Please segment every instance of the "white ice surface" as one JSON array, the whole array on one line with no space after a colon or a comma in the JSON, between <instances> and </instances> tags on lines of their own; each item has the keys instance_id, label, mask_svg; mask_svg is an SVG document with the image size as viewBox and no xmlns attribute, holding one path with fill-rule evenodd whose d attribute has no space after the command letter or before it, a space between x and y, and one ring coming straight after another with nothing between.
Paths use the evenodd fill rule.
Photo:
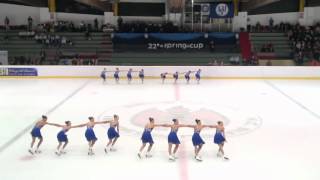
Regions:
<instances>
[{"instance_id":1,"label":"white ice surface","mask_svg":"<svg viewBox=\"0 0 320 180\"><path fill-rule=\"evenodd\" d=\"M320 180L320 174L320 94L320 81L248 80L207 80L198 85L192 82L188 85L181 81L175 87L170 80L163 84L156 80L147 80L143 85L135 82L129 86L124 80L119 84L115 84L111 81L104 85L99 80L23 79L0 79L0 147L20 133L23 134L0 153L0 180L54 180L75 179L79 180L98 179L139 179L166 180L177 179L181 180L208 179L234 180L238 179L253 180ZM216 157L217 147L212 141L214 130L204 130L202 134L206 143L203 148L201 154L204 161L200 163L193 160L193 149L191 141L192 129L184 128L179 131L180 139L182 144L179 150L179 159L175 162L169 162L167 156L167 136L169 129L160 128L154 130L153 135L155 143L152 152L153 158L139 160L136 155L141 144L140 139L143 127L131 123L134 116L145 110L155 109L164 110L179 107L176 113L178 117L184 117L181 109L185 108L193 112L203 108L209 109L225 116L229 122L225 127L230 133L225 148L226 153L231 159L226 162ZM109 117L116 113L121 117L120 138L116 145L117 151L108 154L104 153L103 149L107 142L106 127L101 125L95 126L95 132L98 140L94 148L96 155L87 157L87 143L84 136L85 128L71 129L68 133L69 142L66 155L57 157L54 153L57 144L56 135L60 129L55 127L45 126L42 130L44 141L41 147L43 152L39 155L32 156L27 153L31 139L29 130L23 133L23 129L29 126L43 114L53 109L48 116L50 122L63 124L65 120L71 120L73 124L79 124L87 122L87 116L94 116L99 120ZM240 127L250 118L257 119L256 124L242 132ZM161 123L171 123L171 119L161 119ZM184 123L193 124L194 120L185 120ZM65 102L56 108L53 107L65 100ZM142 125L148 119L140 119ZM205 123L215 123L207 119ZM199 116L203 115L194 113Z\"/></svg>"}]
</instances>

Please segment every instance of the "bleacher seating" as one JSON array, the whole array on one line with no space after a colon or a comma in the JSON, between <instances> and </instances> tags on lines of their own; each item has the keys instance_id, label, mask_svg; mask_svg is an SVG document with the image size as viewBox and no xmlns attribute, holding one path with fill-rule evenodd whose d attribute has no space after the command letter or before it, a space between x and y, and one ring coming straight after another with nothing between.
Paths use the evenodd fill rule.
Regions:
<instances>
[{"instance_id":1,"label":"bleacher seating","mask_svg":"<svg viewBox=\"0 0 320 180\"><path fill-rule=\"evenodd\" d=\"M31 36L19 36L20 31L9 31L11 32L0 31L0 38L1 40L8 36L8 41L0 41L0 49L8 50L9 54L9 59L22 56L29 58L33 58L40 59L40 53L43 49L47 58L40 64L46 65L63 64L71 64L73 57L80 58L87 57L97 59L94 64L101 65L112 64L133 65L137 64L150 65L207 65L215 60L221 62L222 60L224 64L229 64L229 60L231 56L239 56L239 46L221 45L217 45L213 53L208 50L196 52L196 51L191 52L187 51L175 52L158 51L154 52L150 51L143 52L139 51L139 52L132 51L120 52L114 51L113 44L111 37L112 34L100 32L91 33L89 39L85 35L85 33L77 32L59 32L54 34L61 37L65 37L72 42L72 45L66 44L59 46L48 46L38 42ZM70 60L70 62L66 62L66 58Z\"/></svg>"},{"instance_id":2,"label":"bleacher seating","mask_svg":"<svg viewBox=\"0 0 320 180\"><path fill-rule=\"evenodd\" d=\"M250 33L250 37L252 46L253 46L253 50L258 53L259 58L264 59L285 59L292 58L292 48L289 40L285 33ZM272 43L274 48L274 52L260 52L261 49L264 44Z\"/></svg>"},{"instance_id":3,"label":"bleacher seating","mask_svg":"<svg viewBox=\"0 0 320 180\"><path fill-rule=\"evenodd\" d=\"M36 42L34 38L29 36L28 37L22 36L18 36L22 33L18 31L8 31L10 32L0 31L0 50L7 50L9 53L9 59L12 58L21 56L39 58L41 50L44 50L46 54L46 61L43 62L43 64L55 64L59 61L60 56L73 54L75 56L79 56L83 55L88 56L96 56L102 63L110 61L111 55L113 48L112 42L109 33L90 33L90 40L88 40L84 33L55 33L55 35L63 36L67 37L67 39L72 41L74 45L63 45L59 47L54 46L47 46L43 44ZM8 40L4 41L7 35Z\"/></svg>"}]
</instances>

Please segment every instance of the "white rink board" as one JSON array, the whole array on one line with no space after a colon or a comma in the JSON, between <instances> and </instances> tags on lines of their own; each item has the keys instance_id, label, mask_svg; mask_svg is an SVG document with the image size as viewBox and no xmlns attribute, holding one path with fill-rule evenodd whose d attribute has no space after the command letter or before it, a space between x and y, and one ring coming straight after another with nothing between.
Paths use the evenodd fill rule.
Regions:
<instances>
[{"instance_id":1,"label":"white rink board","mask_svg":"<svg viewBox=\"0 0 320 180\"><path fill-rule=\"evenodd\" d=\"M144 69L146 77L159 77L160 74L164 72L173 73L177 71L180 72L185 72L189 70L194 71L201 69L201 76L205 78L316 78L320 78L320 67L307 67L291 66L289 67L277 66L212 66L1 66L1 68L36 68L38 72L38 76L43 77L49 77L56 78L63 77L67 78L86 77L98 77L103 69L107 67L107 71L114 71L116 67L117 67L124 72L120 72L120 77L126 77L126 72L130 67L135 71L139 71L140 69ZM113 72L108 72L107 74L108 78L113 76ZM138 74L135 72L134 76Z\"/></svg>"}]
</instances>

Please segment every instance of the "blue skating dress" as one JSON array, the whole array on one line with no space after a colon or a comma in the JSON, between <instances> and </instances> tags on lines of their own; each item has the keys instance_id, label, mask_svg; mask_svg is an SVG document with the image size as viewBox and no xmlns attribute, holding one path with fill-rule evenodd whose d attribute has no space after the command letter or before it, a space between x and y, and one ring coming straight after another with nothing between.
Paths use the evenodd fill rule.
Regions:
<instances>
[{"instance_id":1,"label":"blue skating dress","mask_svg":"<svg viewBox=\"0 0 320 180\"><path fill-rule=\"evenodd\" d=\"M107 132L108 138L111 139L120 137L118 132L116 130L114 126L110 126Z\"/></svg>"},{"instance_id":2,"label":"blue skating dress","mask_svg":"<svg viewBox=\"0 0 320 180\"><path fill-rule=\"evenodd\" d=\"M200 75L200 71L197 71L195 75L196 79L199 80L200 80L201 76Z\"/></svg>"},{"instance_id":3,"label":"blue skating dress","mask_svg":"<svg viewBox=\"0 0 320 180\"><path fill-rule=\"evenodd\" d=\"M87 127L86 131L85 132L85 136L88 142L89 141L93 141L97 140L97 139L94 132L93 127Z\"/></svg>"},{"instance_id":4,"label":"blue skating dress","mask_svg":"<svg viewBox=\"0 0 320 180\"><path fill-rule=\"evenodd\" d=\"M57 134L57 138L59 142L67 142L68 140L66 133L69 129L63 129Z\"/></svg>"},{"instance_id":5,"label":"blue skating dress","mask_svg":"<svg viewBox=\"0 0 320 180\"><path fill-rule=\"evenodd\" d=\"M194 146L196 146L200 145L205 144L205 143L201 137L200 135L200 131L196 131L195 129L193 136L192 137L192 142Z\"/></svg>"},{"instance_id":6,"label":"blue skating dress","mask_svg":"<svg viewBox=\"0 0 320 180\"><path fill-rule=\"evenodd\" d=\"M214 136L214 143L216 144L220 144L224 143L225 139L225 138L222 132L218 129L216 129L216 132Z\"/></svg>"},{"instance_id":7,"label":"blue skating dress","mask_svg":"<svg viewBox=\"0 0 320 180\"><path fill-rule=\"evenodd\" d=\"M175 130L171 129L171 131L168 136L168 143L175 144L180 144L180 143L179 139L177 135L178 129Z\"/></svg>"},{"instance_id":8,"label":"blue skating dress","mask_svg":"<svg viewBox=\"0 0 320 180\"><path fill-rule=\"evenodd\" d=\"M41 138L42 138L42 135L40 129L41 131L42 126L36 126L32 129L31 133L32 137Z\"/></svg>"},{"instance_id":9,"label":"blue skating dress","mask_svg":"<svg viewBox=\"0 0 320 180\"><path fill-rule=\"evenodd\" d=\"M145 128L145 129L142 135L141 139L143 143L148 143L153 144L154 142L151 134L152 128Z\"/></svg>"}]
</instances>

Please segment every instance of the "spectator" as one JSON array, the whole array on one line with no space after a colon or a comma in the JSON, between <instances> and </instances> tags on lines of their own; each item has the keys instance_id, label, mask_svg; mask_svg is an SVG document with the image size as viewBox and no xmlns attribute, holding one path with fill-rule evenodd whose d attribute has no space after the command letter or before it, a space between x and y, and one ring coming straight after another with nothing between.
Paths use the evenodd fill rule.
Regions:
<instances>
[{"instance_id":1,"label":"spectator","mask_svg":"<svg viewBox=\"0 0 320 180\"><path fill-rule=\"evenodd\" d=\"M118 25L118 29L121 30L122 28L123 20L121 16L120 16L117 21Z\"/></svg>"},{"instance_id":2,"label":"spectator","mask_svg":"<svg viewBox=\"0 0 320 180\"><path fill-rule=\"evenodd\" d=\"M213 60L208 62L208 66L213 66L214 61Z\"/></svg>"},{"instance_id":3,"label":"spectator","mask_svg":"<svg viewBox=\"0 0 320 180\"><path fill-rule=\"evenodd\" d=\"M210 51L213 52L214 52L215 48L215 44L214 41L210 41Z\"/></svg>"},{"instance_id":4,"label":"spectator","mask_svg":"<svg viewBox=\"0 0 320 180\"><path fill-rule=\"evenodd\" d=\"M238 56L231 56L229 60L230 64L235 65L239 65L240 63L240 57Z\"/></svg>"},{"instance_id":5,"label":"spectator","mask_svg":"<svg viewBox=\"0 0 320 180\"><path fill-rule=\"evenodd\" d=\"M270 17L269 22L269 28L271 31L272 32L274 21L272 17Z\"/></svg>"},{"instance_id":6,"label":"spectator","mask_svg":"<svg viewBox=\"0 0 320 180\"><path fill-rule=\"evenodd\" d=\"M301 66L302 64L303 66L304 60L304 55L302 51L299 51L297 55L296 61L297 65Z\"/></svg>"},{"instance_id":7,"label":"spectator","mask_svg":"<svg viewBox=\"0 0 320 180\"><path fill-rule=\"evenodd\" d=\"M61 39L61 43L62 45L66 45L67 44L67 40L65 36L64 35Z\"/></svg>"},{"instance_id":8,"label":"spectator","mask_svg":"<svg viewBox=\"0 0 320 180\"><path fill-rule=\"evenodd\" d=\"M313 58L310 62L309 65L312 66L320 66L320 62L317 60Z\"/></svg>"},{"instance_id":9,"label":"spectator","mask_svg":"<svg viewBox=\"0 0 320 180\"><path fill-rule=\"evenodd\" d=\"M86 30L86 29L84 21L81 21L79 25L80 31L82 31L82 32Z\"/></svg>"},{"instance_id":10,"label":"spectator","mask_svg":"<svg viewBox=\"0 0 320 180\"><path fill-rule=\"evenodd\" d=\"M254 51L254 54L253 52L250 60L250 64L253 65L258 65L259 63L258 57L256 53Z\"/></svg>"},{"instance_id":11,"label":"spectator","mask_svg":"<svg viewBox=\"0 0 320 180\"><path fill-rule=\"evenodd\" d=\"M40 55L40 60L39 64L42 65L46 58L46 54L44 50L42 49L41 48Z\"/></svg>"},{"instance_id":12,"label":"spectator","mask_svg":"<svg viewBox=\"0 0 320 180\"><path fill-rule=\"evenodd\" d=\"M8 31L10 28L10 21L8 17L6 15L4 22L6 31Z\"/></svg>"},{"instance_id":13,"label":"spectator","mask_svg":"<svg viewBox=\"0 0 320 180\"><path fill-rule=\"evenodd\" d=\"M33 20L31 16L29 16L28 19L28 31L32 31L32 28Z\"/></svg>"},{"instance_id":14,"label":"spectator","mask_svg":"<svg viewBox=\"0 0 320 180\"><path fill-rule=\"evenodd\" d=\"M214 66L218 66L219 65L217 60L215 58L213 65Z\"/></svg>"},{"instance_id":15,"label":"spectator","mask_svg":"<svg viewBox=\"0 0 320 180\"><path fill-rule=\"evenodd\" d=\"M99 30L98 19L96 17L94 20L94 25L95 31L98 31Z\"/></svg>"},{"instance_id":16,"label":"spectator","mask_svg":"<svg viewBox=\"0 0 320 180\"><path fill-rule=\"evenodd\" d=\"M86 30L85 35L86 39L88 40L92 40L91 34L89 30Z\"/></svg>"},{"instance_id":17,"label":"spectator","mask_svg":"<svg viewBox=\"0 0 320 180\"><path fill-rule=\"evenodd\" d=\"M267 66L272 66L272 64L271 60L267 60L266 65Z\"/></svg>"},{"instance_id":18,"label":"spectator","mask_svg":"<svg viewBox=\"0 0 320 180\"><path fill-rule=\"evenodd\" d=\"M77 61L74 57L71 62L72 65L77 65Z\"/></svg>"},{"instance_id":19,"label":"spectator","mask_svg":"<svg viewBox=\"0 0 320 180\"><path fill-rule=\"evenodd\" d=\"M272 43L268 43L267 46L267 51L270 52L274 52L273 44Z\"/></svg>"}]
</instances>

